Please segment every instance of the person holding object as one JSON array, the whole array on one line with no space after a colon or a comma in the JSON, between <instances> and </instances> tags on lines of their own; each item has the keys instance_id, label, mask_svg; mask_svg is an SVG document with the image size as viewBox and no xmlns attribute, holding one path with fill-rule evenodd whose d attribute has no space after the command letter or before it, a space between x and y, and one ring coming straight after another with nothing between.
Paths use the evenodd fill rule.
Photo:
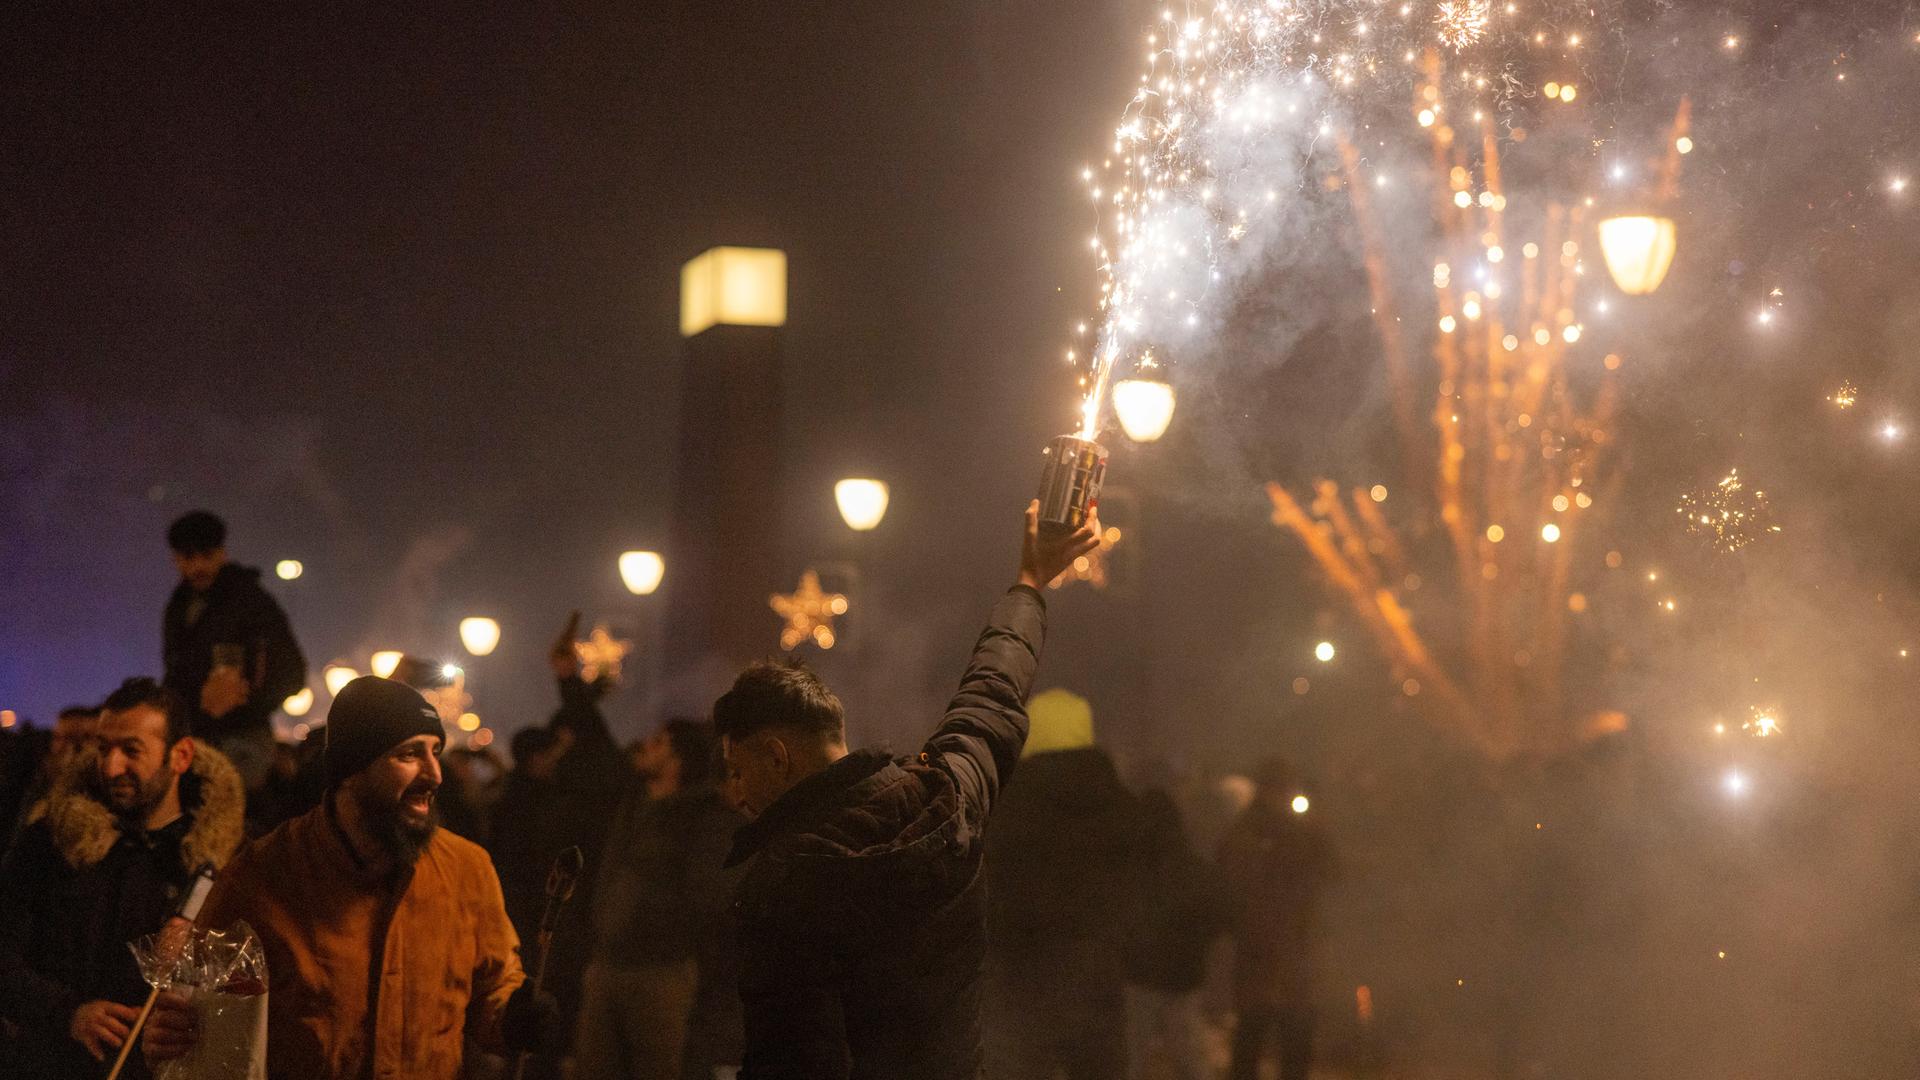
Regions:
<instances>
[{"instance_id":1,"label":"person holding object","mask_svg":"<svg viewBox=\"0 0 1920 1080\"><path fill-rule=\"evenodd\" d=\"M190 704L195 737L222 750L240 772L251 794L260 791L272 766L274 744L270 716L306 685L307 666L284 611L259 583L260 571L231 562L226 551L226 525L220 518L203 510L185 514L171 525L166 537L180 580L164 608L162 649L165 684Z\"/></svg>"},{"instance_id":2,"label":"person holding object","mask_svg":"<svg viewBox=\"0 0 1920 1080\"><path fill-rule=\"evenodd\" d=\"M18 1053L0 1072L12 1079L102 1077L125 1043L148 989L127 943L163 928L201 864L223 865L242 841L244 794L239 776L219 753L189 738L187 704L149 678L125 681L102 705L93 745L80 748L71 766L53 779L42 816L24 831L0 869L0 1016L22 1029ZM137 1059L125 1077L146 1076Z\"/></svg>"},{"instance_id":3,"label":"person holding object","mask_svg":"<svg viewBox=\"0 0 1920 1080\"><path fill-rule=\"evenodd\" d=\"M321 805L246 846L219 878L198 923L216 931L244 919L264 946L269 977L267 1070L277 1080L358 1080L362 1077L455 1080L462 1074L464 1037L493 1052L544 1051L564 1036L556 1004L524 985L517 938L506 915L498 880L483 849L438 827L434 802L443 729L439 715L416 690L397 682L366 675L345 686L328 711L325 758L328 792ZM170 992L159 997L142 1046L152 1063L181 1057L194 1045L193 1013L185 997Z\"/></svg>"},{"instance_id":4,"label":"person holding object","mask_svg":"<svg viewBox=\"0 0 1920 1080\"><path fill-rule=\"evenodd\" d=\"M897 760L878 750L847 750L842 705L814 674L795 662L763 662L747 669L713 707L732 796L753 820L737 832L727 865L746 864L735 902L741 956L740 991L746 1028L742 1080L973 1080L981 1071L980 982L985 945L982 835L998 793L1015 766L1029 730L1025 708L1044 634L1045 587L1098 543L1097 517L1071 533L1041 529L1037 501L1028 507L1017 582L998 602L943 722L915 757Z\"/></svg>"}]
</instances>

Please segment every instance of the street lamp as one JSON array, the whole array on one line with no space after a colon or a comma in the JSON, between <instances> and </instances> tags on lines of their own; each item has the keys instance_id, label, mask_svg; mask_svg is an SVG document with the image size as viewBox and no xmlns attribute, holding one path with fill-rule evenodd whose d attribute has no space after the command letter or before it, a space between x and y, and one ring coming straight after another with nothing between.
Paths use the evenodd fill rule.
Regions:
<instances>
[{"instance_id":1,"label":"street lamp","mask_svg":"<svg viewBox=\"0 0 1920 1080\"><path fill-rule=\"evenodd\" d=\"M626 551L619 556L618 569L625 586L631 594L643 596L650 595L658 589L664 576L664 560L660 554L649 551Z\"/></svg>"},{"instance_id":2,"label":"street lamp","mask_svg":"<svg viewBox=\"0 0 1920 1080\"><path fill-rule=\"evenodd\" d=\"M879 525L885 516L889 501L889 487L884 482L872 479L849 478L838 481L834 490L839 512L848 527L857 532L871 531Z\"/></svg>"},{"instance_id":3,"label":"street lamp","mask_svg":"<svg viewBox=\"0 0 1920 1080\"><path fill-rule=\"evenodd\" d=\"M459 625L459 631L462 642L468 652L477 657L487 656L498 646L501 630L497 621L487 617L470 617L462 620Z\"/></svg>"},{"instance_id":4,"label":"street lamp","mask_svg":"<svg viewBox=\"0 0 1920 1080\"><path fill-rule=\"evenodd\" d=\"M343 664L330 664L323 669L323 680L330 694L337 696L344 687L355 679L360 677L360 673L356 670Z\"/></svg>"},{"instance_id":5,"label":"street lamp","mask_svg":"<svg viewBox=\"0 0 1920 1080\"><path fill-rule=\"evenodd\" d=\"M1113 386L1112 403L1123 430L1130 439L1138 443L1149 443L1159 440L1169 427L1174 412L1176 400L1174 388L1168 383L1157 379L1137 378L1120 381Z\"/></svg>"},{"instance_id":6,"label":"street lamp","mask_svg":"<svg viewBox=\"0 0 1920 1080\"><path fill-rule=\"evenodd\" d=\"M1644 215L1627 215L1605 219L1599 223L1599 236L1605 263L1614 282L1625 293L1635 296L1649 295L1659 288L1669 270L1677 249L1677 226L1671 218Z\"/></svg>"},{"instance_id":7,"label":"street lamp","mask_svg":"<svg viewBox=\"0 0 1920 1080\"><path fill-rule=\"evenodd\" d=\"M404 654L397 650L384 650L373 653L370 659L370 670L372 674L382 678L391 678Z\"/></svg>"},{"instance_id":8,"label":"street lamp","mask_svg":"<svg viewBox=\"0 0 1920 1080\"><path fill-rule=\"evenodd\" d=\"M304 716L311 710L315 700L315 695L310 687L303 687L299 692L286 698L282 705L282 709L288 716L296 718Z\"/></svg>"}]
</instances>

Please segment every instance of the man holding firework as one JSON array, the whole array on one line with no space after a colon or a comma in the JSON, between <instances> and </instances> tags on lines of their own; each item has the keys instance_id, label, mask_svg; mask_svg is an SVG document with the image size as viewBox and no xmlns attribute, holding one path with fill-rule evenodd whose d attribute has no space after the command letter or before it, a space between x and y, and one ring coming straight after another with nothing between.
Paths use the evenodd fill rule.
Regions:
<instances>
[{"instance_id":1,"label":"man holding firework","mask_svg":"<svg viewBox=\"0 0 1920 1080\"><path fill-rule=\"evenodd\" d=\"M1017 583L1000 599L942 724L915 757L897 760L878 750L847 751L841 702L812 673L796 663L764 662L747 669L713 707L732 792L752 821L738 831L728 864L748 863L736 898L746 1045L741 1079L972 1080L981 1068L980 979L985 947L982 834L995 798L1017 762L1029 728L1025 708L1044 636L1045 586L1098 543L1099 521L1091 517L1076 531L1041 529L1038 502L1028 508Z\"/></svg>"}]
</instances>

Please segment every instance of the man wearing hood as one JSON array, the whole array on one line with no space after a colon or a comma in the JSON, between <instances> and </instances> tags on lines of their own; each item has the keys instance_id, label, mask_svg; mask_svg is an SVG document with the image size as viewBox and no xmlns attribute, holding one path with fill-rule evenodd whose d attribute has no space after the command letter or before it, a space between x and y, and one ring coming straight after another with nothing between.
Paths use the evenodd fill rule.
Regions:
<instances>
[{"instance_id":1,"label":"man wearing hood","mask_svg":"<svg viewBox=\"0 0 1920 1080\"><path fill-rule=\"evenodd\" d=\"M1058 1074L1073 1080L1107 1080L1128 1076L1125 990L1135 909L1148 883L1141 879L1148 831L1136 798L1122 783L1111 757L1094 743L1092 712L1087 700L1055 688L1032 701L1032 732L1015 781L1006 790L996 813L988 854L986 1043L991 1076L998 1080L1048 1080Z\"/></svg>"},{"instance_id":2,"label":"man wearing hood","mask_svg":"<svg viewBox=\"0 0 1920 1080\"><path fill-rule=\"evenodd\" d=\"M94 739L53 782L42 817L26 828L0 870L0 1015L22 1028L23 1040L8 1077L100 1077L121 1048L147 990L127 943L161 929L201 864L223 865L242 839L243 792L238 776L219 753L188 738L188 709L176 696L150 679L129 679L104 702ZM131 1058L126 1076L145 1076L143 1064Z\"/></svg>"},{"instance_id":3,"label":"man wearing hood","mask_svg":"<svg viewBox=\"0 0 1920 1080\"><path fill-rule=\"evenodd\" d=\"M228 561L225 524L219 517L197 510L177 519L168 530L168 543L181 578L166 606L163 622L164 683L190 705L195 736L221 749L240 772L250 792L259 791L271 767L274 748L271 717L285 699L305 687L308 668L283 611L259 583L260 571Z\"/></svg>"},{"instance_id":4,"label":"man wearing hood","mask_svg":"<svg viewBox=\"0 0 1920 1080\"><path fill-rule=\"evenodd\" d=\"M732 795L753 821L738 830L728 865L747 864L736 897L745 1039L741 1080L972 1080L981 1074L980 977L985 945L982 835L996 796L1016 763L1027 734L1026 701L1044 634L1044 587L1097 543L1097 520L1071 534L1040 531L1037 502L1029 506L1017 582L997 603L945 719L916 756L898 760L879 750L847 751L842 705L812 672L792 661L755 664L713 706Z\"/></svg>"}]
</instances>

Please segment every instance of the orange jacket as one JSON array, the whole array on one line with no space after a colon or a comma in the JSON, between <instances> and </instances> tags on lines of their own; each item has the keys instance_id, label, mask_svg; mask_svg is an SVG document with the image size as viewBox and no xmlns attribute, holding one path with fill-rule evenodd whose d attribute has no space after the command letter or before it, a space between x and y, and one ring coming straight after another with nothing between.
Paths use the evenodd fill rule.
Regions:
<instances>
[{"instance_id":1,"label":"orange jacket","mask_svg":"<svg viewBox=\"0 0 1920 1080\"><path fill-rule=\"evenodd\" d=\"M492 1050L501 1049L500 1028L508 997L523 981L516 935L506 915L497 876L483 848L440 828L409 875L397 883L362 870L324 804L244 847L222 874L201 915L200 925L222 930L244 919L265 946L269 981L268 1072L277 1080L459 1080L464 1032ZM372 950L385 924L377 985L370 986Z\"/></svg>"}]
</instances>

